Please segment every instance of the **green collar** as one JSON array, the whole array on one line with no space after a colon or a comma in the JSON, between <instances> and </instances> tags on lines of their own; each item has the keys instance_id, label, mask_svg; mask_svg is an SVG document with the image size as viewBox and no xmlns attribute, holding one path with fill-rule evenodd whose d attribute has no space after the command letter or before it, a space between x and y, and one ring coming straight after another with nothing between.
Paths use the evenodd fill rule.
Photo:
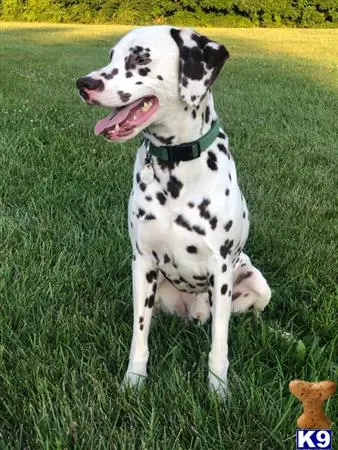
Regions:
<instances>
[{"instance_id":1,"label":"green collar","mask_svg":"<svg viewBox=\"0 0 338 450\"><path fill-rule=\"evenodd\" d=\"M219 119L217 119L208 132L203 136L199 139L195 141L174 146L156 146L148 139L144 137L144 142L147 147L147 151L152 155L164 161L169 162L187 161L195 159L199 157L203 151L207 149L214 141L218 135L219 131L220 125Z\"/></svg>"}]
</instances>

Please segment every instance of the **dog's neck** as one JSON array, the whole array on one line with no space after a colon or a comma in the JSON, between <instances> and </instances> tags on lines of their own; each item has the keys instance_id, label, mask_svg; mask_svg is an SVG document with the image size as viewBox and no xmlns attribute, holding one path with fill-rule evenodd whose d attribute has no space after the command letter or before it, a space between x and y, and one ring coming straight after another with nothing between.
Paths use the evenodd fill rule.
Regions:
<instances>
[{"instance_id":1,"label":"dog's neck","mask_svg":"<svg viewBox=\"0 0 338 450\"><path fill-rule=\"evenodd\" d=\"M155 146L163 146L178 145L195 141L199 139L209 131L217 116L214 106L212 93L209 91L204 100L203 99L198 108L189 107L184 105L181 101L172 102L168 105L159 116L157 121L144 130L144 134Z\"/></svg>"}]
</instances>

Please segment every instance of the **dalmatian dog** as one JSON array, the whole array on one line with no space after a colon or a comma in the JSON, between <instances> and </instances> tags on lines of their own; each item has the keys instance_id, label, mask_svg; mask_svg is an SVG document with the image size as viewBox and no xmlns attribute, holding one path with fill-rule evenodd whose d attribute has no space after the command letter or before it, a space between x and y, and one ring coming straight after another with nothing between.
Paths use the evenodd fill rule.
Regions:
<instances>
[{"instance_id":1,"label":"dalmatian dog","mask_svg":"<svg viewBox=\"0 0 338 450\"><path fill-rule=\"evenodd\" d=\"M82 98L88 104L110 107L113 111L95 125L95 133L113 142L128 141L142 132L144 140L137 152L128 211L129 232L133 251L132 271L134 320L129 363L123 385L139 386L147 374L148 338L153 311L157 308L187 319L196 319L202 323L212 317L212 339L209 357L209 386L222 396L226 392L228 364L228 329L231 312L243 312L249 309L263 310L270 300L271 291L263 276L242 251L249 232L249 217L246 203L238 185L235 164L229 150L228 139L217 118L211 88L229 55L225 47L189 29L169 26L151 26L134 29L123 37L111 51L109 64L77 80L77 87ZM155 151L164 151L167 157L159 156ZM203 140L208 140L207 148L201 148Z\"/></svg>"}]
</instances>

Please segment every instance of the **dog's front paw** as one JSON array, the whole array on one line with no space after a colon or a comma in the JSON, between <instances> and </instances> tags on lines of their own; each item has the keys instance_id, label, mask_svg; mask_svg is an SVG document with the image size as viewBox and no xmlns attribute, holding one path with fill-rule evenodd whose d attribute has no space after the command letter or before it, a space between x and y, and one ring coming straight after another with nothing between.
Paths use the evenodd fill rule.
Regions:
<instances>
[{"instance_id":1,"label":"dog's front paw","mask_svg":"<svg viewBox=\"0 0 338 450\"><path fill-rule=\"evenodd\" d=\"M146 380L146 374L142 375L128 371L127 371L121 384L121 390L125 391L126 390L131 388L134 389L138 389L143 385L145 380Z\"/></svg>"},{"instance_id":2,"label":"dog's front paw","mask_svg":"<svg viewBox=\"0 0 338 450\"><path fill-rule=\"evenodd\" d=\"M213 373L214 372L209 371L208 378L210 391L215 393L224 400L227 396L228 392L227 379L226 377L222 378L219 377Z\"/></svg>"}]
</instances>

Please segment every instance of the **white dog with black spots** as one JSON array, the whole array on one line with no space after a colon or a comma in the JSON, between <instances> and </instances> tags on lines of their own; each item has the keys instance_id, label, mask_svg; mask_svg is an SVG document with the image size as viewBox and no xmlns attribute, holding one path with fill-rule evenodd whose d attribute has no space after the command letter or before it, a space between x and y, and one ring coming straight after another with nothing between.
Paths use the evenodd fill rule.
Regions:
<instances>
[{"instance_id":1,"label":"white dog with black spots","mask_svg":"<svg viewBox=\"0 0 338 450\"><path fill-rule=\"evenodd\" d=\"M114 108L111 113L96 124L95 133L113 141L127 141L142 132L145 138L136 155L133 187L129 201L128 219L133 255L132 267L134 320L129 364L124 381L125 385L139 385L147 376L148 336L154 307L187 319L196 319L202 323L212 317L212 338L209 356L209 386L222 396L226 392L228 364L228 329L231 312L243 312L250 309L263 310L270 300L271 291L263 276L242 251L249 233L249 218L247 206L238 184L235 163L229 151L227 136L219 125L210 88L230 55L225 47L187 28L182 29L169 26L155 26L134 29L121 39L111 51L109 64L76 81L81 97L89 104L96 104ZM167 158L155 156L162 149ZM209 140L206 148L202 148L202 140ZM197 154L191 150L197 144L199 150Z\"/></svg>"}]
</instances>

